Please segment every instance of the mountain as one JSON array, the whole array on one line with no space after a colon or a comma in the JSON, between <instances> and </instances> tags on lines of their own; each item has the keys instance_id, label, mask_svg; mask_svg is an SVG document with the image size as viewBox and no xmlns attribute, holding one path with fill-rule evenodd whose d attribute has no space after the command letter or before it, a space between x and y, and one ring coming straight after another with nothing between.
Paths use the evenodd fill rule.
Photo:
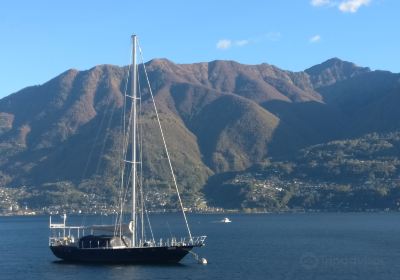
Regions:
<instances>
[{"instance_id":1,"label":"mountain","mask_svg":"<svg viewBox=\"0 0 400 280\"><path fill-rule=\"evenodd\" d=\"M352 137L358 137L371 132L387 132L400 130L399 113L396 107L400 97L400 75L382 71L374 71L334 58L301 72L285 71L269 64L245 65L232 61L214 61L207 63L177 64L165 59L150 60L146 65L172 156L172 161L180 184L188 200L202 197L202 189L209 178L231 172L240 172L270 158L283 159L293 157L297 151L312 145ZM0 186L18 187L24 185L29 186L32 193L48 190L49 184L53 184L53 194L63 189L58 182L67 182L70 187L79 192L96 192L111 200L118 188L118 153L121 141L121 123L123 96L128 68L109 65L100 65L86 71L69 70L42 85L29 87L0 100ZM167 192L170 186L162 181L170 182L167 165L160 164L166 160L155 126L150 121L155 118L146 88L141 88L145 94L142 101L145 110L144 127L144 154L147 164L143 166L148 183L161 192Z\"/></svg>"},{"instance_id":2,"label":"mountain","mask_svg":"<svg viewBox=\"0 0 400 280\"><path fill-rule=\"evenodd\" d=\"M369 72L351 79L341 81L333 85L327 86L319 89L326 103L335 108L348 120L348 131L345 133L351 136L360 136L370 132L388 132L399 129L400 123L400 113L396 105L400 100L400 74L395 74L385 71Z\"/></svg>"},{"instance_id":3,"label":"mountain","mask_svg":"<svg viewBox=\"0 0 400 280\"><path fill-rule=\"evenodd\" d=\"M328 86L336 83L342 81L347 80L360 75L367 73L372 71L367 67L360 67L351 62L343 61L337 58L332 58L320 64L305 70L305 71L310 77L310 79L315 89Z\"/></svg>"}]
</instances>

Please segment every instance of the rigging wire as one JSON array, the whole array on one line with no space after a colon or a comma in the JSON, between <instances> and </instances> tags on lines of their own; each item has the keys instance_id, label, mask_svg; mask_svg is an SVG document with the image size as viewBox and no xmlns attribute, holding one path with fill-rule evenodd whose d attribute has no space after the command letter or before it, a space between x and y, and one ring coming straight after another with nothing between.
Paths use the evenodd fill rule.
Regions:
<instances>
[{"instance_id":1,"label":"rigging wire","mask_svg":"<svg viewBox=\"0 0 400 280\"><path fill-rule=\"evenodd\" d=\"M84 178L86 176L89 166L90 163L94 152L95 148L96 145L92 145L90 151L84 168L82 174L82 178ZM102 116L99 127L96 134L95 138L94 143L97 143L100 135L100 133L102 129L107 111L102 115Z\"/></svg>"},{"instance_id":2,"label":"rigging wire","mask_svg":"<svg viewBox=\"0 0 400 280\"><path fill-rule=\"evenodd\" d=\"M144 207L143 186L143 118L141 114L142 110L142 94L140 80L138 77L137 82L138 82L139 98L139 111L138 118L139 148L139 174L140 174L138 182L139 182L140 207L141 227L141 239L143 243L145 237L144 220L144 215L143 211Z\"/></svg>"},{"instance_id":3,"label":"rigging wire","mask_svg":"<svg viewBox=\"0 0 400 280\"><path fill-rule=\"evenodd\" d=\"M100 135L102 131L105 131L105 137L103 137L103 142L101 146L100 153L98 153L98 157L96 166L95 170L92 174L97 174L100 166L102 156L103 157L105 149L105 144L109 136L108 130L111 126L111 122L113 118L114 113L117 106L116 102L114 102L110 110L110 106L106 106L103 114L101 114L100 125L99 125L95 136L94 143L98 143L99 141ZM94 156L94 152L96 148L96 145L91 145L91 147L84 167L81 176L81 181L85 178L88 172L89 166L91 161ZM111 110L110 118L106 122L107 116ZM82 223L84 223L86 216L83 214ZM94 94L98 93L97 88Z\"/></svg>"},{"instance_id":4,"label":"rigging wire","mask_svg":"<svg viewBox=\"0 0 400 280\"><path fill-rule=\"evenodd\" d=\"M139 51L139 52L143 67L147 83L153 104L153 105L161 134L164 146L164 147L167 157L173 181L177 194L178 199L182 212L190 240L192 240L192 237L187 218L184 209L177 184L176 179L169 154L168 148L167 147L165 138L161 123L158 112L151 86L144 61L142 51L140 46L139 39L137 43Z\"/></svg>"},{"instance_id":5,"label":"rigging wire","mask_svg":"<svg viewBox=\"0 0 400 280\"><path fill-rule=\"evenodd\" d=\"M110 133L109 132L113 118L116 107L116 106L115 102L114 104L111 111L110 116L108 120L107 125L105 129L105 136L103 139L102 147L101 147L99 155L99 160L98 160L95 172L97 175L100 167L101 159L103 157L105 149L106 143L108 139Z\"/></svg>"},{"instance_id":6,"label":"rigging wire","mask_svg":"<svg viewBox=\"0 0 400 280\"><path fill-rule=\"evenodd\" d=\"M124 196L124 182L126 162L122 160L120 162L120 172L121 176L120 181L119 195L120 201L120 212L116 216L116 220L114 232L114 236L118 231L120 239L122 236L122 224L123 218ZM122 129L121 146L122 146L120 159L124 159L126 152L126 147L127 145L125 140L126 126L126 104L128 87L128 83L130 74L131 64L129 64L127 73L126 75L124 91L124 101L121 120L122 124L121 125ZM131 51L130 54L132 56Z\"/></svg>"},{"instance_id":7,"label":"rigging wire","mask_svg":"<svg viewBox=\"0 0 400 280\"><path fill-rule=\"evenodd\" d=\"M176 192L177 192L178 199L182 212L189 237L192 241L192 237L187 218L183 206L176 180L165 138L153 93L151 87L142 52L139 42L137 42L143 70L155 112L163 143ZM144 185L143 178L143 121L142 117L139 117L139 121L142 125L138 125L139 138L138 145L140 150L139 155L140 157L139 162L140 164L138 178L140 196L142 241L145 235L144 216L145 213L146 218L153 242L155 241L153 232L149 216L144 197L143 190ZM131 168L127 179L126 176L127 161L123 160L120 165L121 171L120 198L120 212L117 219L120 222L116 223L115 232L116 233L118 229L121 237L122 235L122 231L123 211L126 200L127 202L128 188L132 178L132 170ZM128 73L126 77L124 96L124 101L122 121L122 128L123 132L122 143L122 159L125 159L127 154L131 131L132 117L131 113L127 122L126 119L126 114L128 110L127 105L127 100L129 96L127 93L128 89L128 82L131 70L131 66L129 66ZM139 97L139 112L142 112L142 101ZM140 79L138 79L139 92L141 95L141 90ZM137 225L137 219L135 217L134 222L135 229ZM133 67L138 67L137 65Z\"/></svg>"},{"instance_id":8,"label":"rigging wire","mask_svg":"<svg viewBox=\"0 0 400 280\"><path fill-rule=\"evenodd\" d=\"M146 204L144 204L144 208L145 212L148 225L151 235L153 243L154 241L155 243L155 240L152 228L150 221L149 216L147 209Z\"/></svg>"}]
</instances>

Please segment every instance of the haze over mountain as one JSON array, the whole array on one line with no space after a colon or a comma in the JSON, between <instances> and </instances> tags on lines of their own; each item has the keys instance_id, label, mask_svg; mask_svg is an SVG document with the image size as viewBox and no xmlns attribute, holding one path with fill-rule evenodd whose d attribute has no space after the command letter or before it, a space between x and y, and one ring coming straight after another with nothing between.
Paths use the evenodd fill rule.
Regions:
<instances>
[{"instance_id":1,"label":"haze over mountain","mask_svg":"<svg viewBox=\"0 0 400 280\"><path fill-rule=\"evenodd\" d=\"M209 176L225 172L242 171L271 157L279 159L291 158L296 151L309 146L334 140L359 137L372 132L388 132L400 130L400 112L397 107L400 102L400 75L385 71L376 71L334 58L301 72L289 72L268 64L245 65L232 61L214 61L207 63L177 64L165 59L152 60L146 65L150 78L178 180L188 196L200 193ZM38 190L50 183L69 182L74 189L86 192L96 190L106 194L114 194L117 186L122 108L127 68L108 65L100 65L86 71L69 70L42 85L29 87L0 100L0 186L18 187L26 184ZM149 120L155 119L148 94L144 88L145 95L142 101L145 110L144 131L152 131L145 135L144 156L148 163L144 167L150 184L159 187L165 179L170 181L167 166L161 148L161 143L154 126Z\"/></svg>"}]
</instances>

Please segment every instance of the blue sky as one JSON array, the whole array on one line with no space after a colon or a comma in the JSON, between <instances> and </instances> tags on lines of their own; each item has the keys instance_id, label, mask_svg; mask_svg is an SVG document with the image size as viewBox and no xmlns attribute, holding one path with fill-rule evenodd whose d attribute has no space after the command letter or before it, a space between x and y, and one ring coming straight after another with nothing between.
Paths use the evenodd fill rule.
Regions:
<instances>
[{"instance_id":1,"label":"blue sky","mask_svg":"<svg viewBox=\"0 0 400 280\"><path fill-rule=\"evenodd\" d=\"M338 57L370 68L400 72L398 53L400 49L400 0L200 0L149 0L143 1L129 0L1 0L0 5L0 98L31 85L41 84L70 68L85 70L99 64L125 65L129 63L130 34L135 33L139 36L146 61L155 58L167 58L178 63L188 63L227 59L247 64L269 63L288 70L300 71L333 57Z\"/></svg>"}]
</instances>

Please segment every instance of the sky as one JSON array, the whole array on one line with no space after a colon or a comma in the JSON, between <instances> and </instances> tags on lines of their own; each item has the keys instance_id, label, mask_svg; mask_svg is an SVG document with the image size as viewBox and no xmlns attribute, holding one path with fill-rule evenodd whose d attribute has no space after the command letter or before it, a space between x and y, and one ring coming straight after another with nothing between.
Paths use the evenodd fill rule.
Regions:
<instances>
[{"instance_id":1,"label":"sky","mask_svg":"<svg viewBox=\"0 0 400 280\"><path fill-rule=\"evenodd\" d=\"M87 70L99 64L128 65L130 58L130 34L138 34L145 61L155 58L166 58L176 63L208 62L214 60L233 60L246 64L269 63L286 70L300 71L333 57L353 62L357 65L400 73L400 62L398 55L400 48L400 0L394 0L145 0L0 0L0 98L29 86L42 84L69 69Z\"/></svg>"}]
</instances>

